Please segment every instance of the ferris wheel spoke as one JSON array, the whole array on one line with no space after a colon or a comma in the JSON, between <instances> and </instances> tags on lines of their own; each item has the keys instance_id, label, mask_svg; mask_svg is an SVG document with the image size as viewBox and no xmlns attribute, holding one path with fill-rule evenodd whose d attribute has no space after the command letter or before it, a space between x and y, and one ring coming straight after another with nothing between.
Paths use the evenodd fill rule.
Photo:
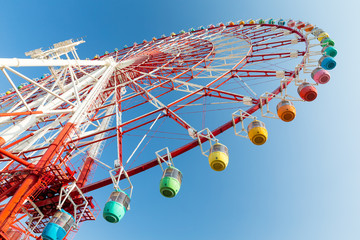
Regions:
<instances>
[{"instance_id":1,"label":"ferris wheel spoke","mask_svg":"<svg viewBox=\"0 0 360 240\"><path fill-rule=\"evenodd\" d=\"M303 42L306 40L300 36L300 39L298 34L293 32L289 32L286 30L285 30L281 32L277 32L264 36L258 36L256 41L253 42L253 46L256 47L259 45L265 44L270 41L275 41L276 39L285 38L286 40L290 40L287 38L289 38L294 35L294 36L298 38L294 38L290 39L291 43L290 41L291 44L296 44L299 42ZM277 44L277 42L271 42L267 44Z\"/></svg>"},{"instance_id":2,"label":"ferris wheel spoke","mask_svg":"<svg viewBox=\"0 0 360 240\"><path fill-rule=\"evenodd\" d=\"M177 79L160 76L154 74L150 74L143 73L146 75L154 79L157 79L158 83L156 84L148 84L152 86L152 87L146 90L149 92L157 88L158 86L169 89L183 92L192 93L191 95L188 95L188 98L194 94L198 94L202 96L206 96L230 100L234 100L236 102L242 101L244 97L251 103L251 97L247 97L243 95L228 92L202 85L191 83L186 81L182 81ZM269 74L268 72L262 71L252 71L258 73L262 73ZM271 71L272 74L275 71ZM246 72L249 74L249 71ZM149 98L146 99L149 100Z\"/></svg>"},{"instance_id":3,"label":"ferris wheel spoke","mask_svg":"<svg viewBox=\"0 0 360 240\"><path fill-rule=\"evenodd\" d=\"M281 58L277 58L273 59L275 61L265 61L263 62L261 61L247 62L246 66L251 69L257 70L272 69L273 69L280 72L295 72L293 71L289 71L289 69L286 64L291 62L298 58L297 55L299 54L297 50L293 52L291 52L290 57Z\"/></svg>"},{"instance_id":4,"label":"ferris wheel spoke","mask_svg":"<svg viewBox=\"0 0 360 240\"><path fill-rule=\"evenodd\" d=\"M240 35L250 35L259 29L259 26L253 25L245 25L241 28L235 29L234 33L236 33Z\"/></svg>"},{"instance_id":5,"label":"ferris wheel spoke","mask_svg":"<svg viewBox=\"0 0 360 240\"><path fill-rule=\"evenodd\" d=\"M278 29L274 31L273 32L271 28L266 28L262 29L256 29L255 31L249 32L245 35L250 38L251 38L252 43L256 43L256 40L261 39L261 40L268 39L274 37L278 37L284 34L283 31L279 31Z\"/></svg>"},{"instance_id":6,"label":"ferris wheel spoke","mask_svg":"<svg viewBox=\"0 0 360 240\"><path fill-rule=\"evenodd\" d=\"M219 90L217 88L224 84L229 79L233 78L233 76L229 77L231 78L225 80L214 88L210 88L211 85L207 86L207 87L197 84L190 83L185 81L182 81L175 79L160 77L162 79L166 79L172 82L166 87L165 81L160 86L164 87L171 89L195 94L199 94L203 96L208 96L221 98L231 100L238 102L243 100L244 95L235 94ZM247 78L251 76L250 73L257 73L253 76L276 76L275 71L261 71L251 70L247 71L243 70L240 70L237 72L246 73ZM254 92L244 81L244 84L253 94L255 96ZM159 77L153 74L147 74L153 77L160 79ZM246 97L247 101L251 102L251 97ZM237 74L234 75L240 78ZM228 69L226 73L229 73ZM209 78L209 76L206 77Z\"/></svg>"},{"instance_id":7,"label":"ferris wheel spoke","mask_svg":"<svg viewBox=\"0 0 360 240\"><path fill-rule=\"evenodd\" d=\"M74 107L75 105L71 102L67 100L55 93L47 89L41 85L34 81L22 74L18 72L17 71L5 66L5 70L6 69L12 72L22 78L28 81L34 85L35 85L44 91L52 95L62 101L65 102L70 105Z\"/></svg>"},{"instance_id":8,"label":"ferris wheel spoke","mask_svg":"<svg viewBox=\"0 0 360 240\"><path fill-rule=\"evenodd\" d=\"M221 67L230 66L234 65L235 62L236 63L242 59L244 59L245 55L238 55L232 54L228 57L224 57L214 58L208 59L213 62L211 63L210 68L208 65L206 68L194 67L190 68L189 72L189 68L185 67L178 66L174 67L161 67L158 69L151 72L161 72L161 74L157 73L158 77L161 78L167 78L166 74L164 77L164 71L166 70L170 72L173 71L180 71L184 72L181 74L190 73L191 73L191 77L196 78L194 77L199 78L203 76L198 75L202 72L210 72L210 74L208 75L204 75L204 77L211 77L213 76L212 72L218 72L229 71L229 69L221 69ZM149 75L149 73L143 72L138 72L144 75ZM230 60L234 60L234 63L226 63ZM215 60L218 60L223 61L216 64ZM145 68L144 70L148 67L143 67ZM163 76L158 76L161 75Z\"/></svg>"},{"instance_id":9,"label":"ferris wheel spoke","mask_svg":"<svg viewBox=\"0 0 360 240\"><path fill-rule=\"evenodd\" d=\"M246 62L250 63L268 61L278 59L290 58L294 58L305 55L305 52L303 51L295 51L293 52L274 53L262 54L253 54L249 56L249 60Z\"/></svg>"},{"instance_id":10,"label":"ferris wheel spoke","mask_svg":"<svg viewBox=\"0 0 360 240\"><path fill-rule=\"evenodd\" d=\"M34 151L29 149L32 145L34 150L35 149L43 147L51 142L51 140L55 138L58 134L60 130L58 127L59 127L61 122L64 122L70 118L70 116L62 116L64 117L59 117L52 122L49 123L45 126L40 127L37 129L31 128L31 133L25 136L22 140L18 142L12 147L15 152L22 153L27 153L30 151ZM41 142L38 141L41 141L41 139L45 140ZM47 137L44 136L47 135ZM8 146L5 147L8 148ZM38 142L37 144L35 143Z\"/></svg>"},{"instance_id":11,"label":"ferris wheel spoke","mask_svg":"<svg viewBox=\"0 0 360 240\"><path fill-rule=\"evenodd\" d=\"M166 112L167 116L169 117L186 129L193 129L187 122L180 117L174 112L165 104L163 103L155 97L148 91L144 88L142 87L134 81L128 78L129 80L133 82L136 87L132 89L135 90L133 91L139 92L142 97L143 97L156 108Z\"/></svg>"},{"instance_id":12,"label":"ferris wheel spoke","mask_svg":"<svg viewBox=\"0 0 360 240\"><path fill-rule=\"evenodd\" d=\"M20 99L21 101L29 112L31 112L31 108L29 107L19 91L12 80L8 74L5 69L1 69L3 73L14 89L16 93Z\"/></svg>"},{"instance_id":13,"label":"ferris wheel spoke","mask_svg":"<svg viewBox=\"0 0 360 240\"><path fill-rule=\"evenodd\" d=\"M214 44L217 44L227 40L234 39L233 32L229 31L220 31L215 34L209 34L208 32L207 36L201 37L203 36L199 36L199 38L203 38Z\"/></svg>"},{"instance_id":14,"label":"ferris wheel spoke","mask_svg":"<svg viewBox=\"0 0 360 240\"><path fill-rule=\"evenodd\" d=\"M286 46L300 42L301 40L294 39L292 40L287 40L277 41L273 42L265 43L254 44L253 47L254 48L253 52L257 52L266 50L273 49Z\"/></svg>"},{"instance_id":15,"label":"ferris wheel spoke","mask_svg":"<svg viewBox=\"0 0 360 240\"><path fill-rule=\"evenodd\" d=\"M18 101L18 99L14 99L13 101L7 103L10 105L12 104L13 106L9 109L7 109L6 112L10 113L16 111L14 110L21 111L26 111L27 109L21 106L23 104L22 101ZM28 106L33 107L33 102L32 104L31 98L33 98L33 95L40 89L37 87L32 89L34 89L34 90L30 92L27 91L25 92L20 91L20 93L25 101L29 102L28 105ZM5 109L5 108L8 107L3 105L7 102L5 100L1 105L2 109L6 110Z\"/></svg>"},{"instance_id":16,"label":"ferris wheel spoke","mask_svg":"<svg viewBox=\"0 0 360 240\"><path fill-rule=\"evenodd\" d=\"M88 136L92 134L94 135L92 141L86 143L82 142L80 142L79 139L73 141L79 141L79 147L82 145L86 146L87 144L89 146L89 150L87 152L87 157L90 157L96 159L100 159L100 158L105 142L108 138L109 131L105 131L105 130L111 127L114 117L110 115L115 112L115 105L112 105L103 112L104 116L111 116L109 117L104 117L100 124L99 125L95 130L86 131L82 131L82 134L78 137L82 138Z\"/></svg>"},{"instance_id":17,"label":"ferris wheel spoke","mask_svg":"<svg viewBox=\"0 0 360 240\"><path fill-rule=\"evenodd\" d=\"M179 91L183 91L195 94L201 94L202 96L206 96L216 98L224 99L228 100L232 100L235 102L241 102L245 99L250 102L252 102L251 98L251 97L246 96L218 89L219 86L212 88L210 87L211 85L204 86L187 82L182 81L174 79L170 81L179 85L176 87L174 85L174 90L178 90L182 87L186 88ZM253 103L255 104L256 102L255 100Z\"/></svg>"},{"instance_id":18,"label":"ferris wheel spoke","mask_svg":"<svg viewBox=\"0 0 360 240\"><path fill-rule=\"evenodd\" d=\"M217 35L216 37L209 39L213 44L218 46L219 45L224 44L222 45L228 44L227 41L232 40L231 43L233 44L242 42L242 40L229 33L228 34L224 33L223 35Z\"/></svg>"}]
</instances>

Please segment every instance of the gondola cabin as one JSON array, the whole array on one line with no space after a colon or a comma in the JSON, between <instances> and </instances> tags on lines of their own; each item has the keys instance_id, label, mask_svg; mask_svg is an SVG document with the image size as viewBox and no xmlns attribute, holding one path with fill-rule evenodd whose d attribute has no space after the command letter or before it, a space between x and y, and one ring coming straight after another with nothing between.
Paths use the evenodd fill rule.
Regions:
<instances>
[{"instance_id":1,"label":"gondola cabin","mask_svg":"<svg viewBox=\"0 0 360 240\"><path fill-rule=\"evenodd\" d=\"M219 143L215 143L210 149L210 153L208 158L210 166L213 170L218 171L223 171L227 167L229 160L229 156L227 147L224 145Z\"/></svg>"},{"instance_id":2,"label":"gondola cabin","mask_svg":"<svg viewBox=\"0 0 360 240\"><path fill-rule=\"evenodd\" d=\"M334 58L327 56L322 56L319 60L319 65L323 68L327 70L331 70L335 68L336 66L336 62Z\"/></svg>"},{"instance_id":3,"label":"gondola cabin","mask_svg":"<svg viewBox=\"0 0 360 240\"><path fill-rule=\"evenodd\" d=\"M321 45L322 47L329 46L334 46L335 44L335 43L332 39L328 38L325 38L321 40Z\"/></svg>"},{"instance_id":4,"label":"gondola cabin","mask_svg":"<svg viewBox=\"0 0 360 240\"><path fill-rule=\"evenodd\" d=\"M299 95L304 101L308 101L309 102L315 100L317 96L317 91L315 87L309 83L305 82L299 86L297 90Z\"/></svg>"},{"instance_id":5,"label":"gondola cabin","mask_svg":"<svg viewBox=\"0 0 360 240\"><path fill-rule=\"evenodd\" d=\"M41 236L43 240L60 240L64 239L64 238L75 222L75 220L73 216L67 212L63 210L60 210L54 214L50 221L46 226L43 231Z\"/></svg>"},{"instance_id":6,"label":"gondola cabin","mask_svg":"<svg viewBox=\"0 0 360 240\"><path fill-rule=\"evenodd\" d=\"M277 104L277 113L279 117L282 121L288 122L293 121L296 115L296 110L292 102L287 100L283 100Z\"/></svg>"},{"instance_id":7,"label":"gondola cabin","mask_svg":"<svg viewBox=\"0 0 360 240\"><path fill-rule=\"evenodd\" d=\"M329 38L329 34L325 32L320 32L322 33L318 34L317 38L319 42L320 41L321 43L321 40L325 38Z\"/></svg>"},{"instance_id":8,"label":"gondola cabin","mask_svg":"<svg viewBox=\"0 0 360 240\"><path fill-rule=\"evenodd\" d=\"M103 216L105 220L111 223L116 223L120 221L124 216L126 212L129 208L130 201L130 197L123 191L121 190L117 190L113 192L112 192L104 208L103 212Z\"/></svg>"},{"instance_id":9,"label":"gondola cabin","mask_svg":"<svg viewBox=\"0 0 360 240\"><path fill-rule=\"evenodd\" d=\"M314 26L311 24L307 24L304 29L305 31L309 33L310 32L314 29Z\"/></svg>"},{"instance_id":10,"label":"gondola cabin","mask_svg":"<svg viewBox=\"0 0 360 240\"><path fill-rule=\"evenodd\" d=\"M287 24L288 26L292 28L293 27L294 27L296 23L295 22L294 20L289 20Z\"/></svg>"},{"instance_id":11,"label":"gondola cabin","mask_svg":"<svg viewBox=\"0 0 360 240\"><path fill-rule=\"evenodd\" d=\"M316 37L320 34L324 32L325 31L320 28L316 27L312 30L312 32L311 33Z\"/></svg>"},{"instance_id":12,"label":"gondola cabin","mask_svg":"<svg viewBox=\"0 0 360 240\"><path fill-rule=\"evenodd\" d=\"M332 46L325 46L321 51L324 56L326 56L335 57L337 54L337 50Z\"/></svg>"},{"instance_id":13,"label":"gondola cabin","mask_svg":"<svg viewBox=\"0 0 360 240\"><path fill-rule=\"evenodd\" d=\"M306 26L306 24L304 22L300 21L296 23L296 28L300 30Z\"/></svg>"},{"instance_id":14,"label":"gondola cabin","mask_svg":"<svg viewBox=\"0 0 360 240\"><path fill-rule=\"evenodd\" d=\"M253 143L256 145L262 145L266 142L268 137L268 133L264 123L258 120L255 120L249 124L247 129L248 133L248 136L252 143Z\"/></svg>"},{"instance_id":15,"label":"gondola cabin","mask_svg":"<svg viewBox=\"0 0 360 240\"><path fill-rule=\"evenodd\" d=\"M160 192L164 197L171 198L175 197L179 191L181 186L182 180L182 174L179 170L174 167L171 166L164 170L163 175L160 181Z\"/></svg>"},{"instance_id":16,"label":"gondola cabin","mask_svg":"<svg viewBox=\"0 0 360 240\"><path fill-rule=\"evenodd\" d=\"M313 70L311 74L312 79L317 83L322 84L324 84L330 81L330 73L326 70L320 67L318 67Z\"/></svg>"},{"instance_id":17,"label":"gondola cabin","mask_svg":"<svg viewBox=\"0 0 360 240\"><path fill-rule=\"evenodd\" d=\"M278 25L283 26L285 25L285 21L282 19L281 18L278 22Z\"/></svg>"}]
</instances>

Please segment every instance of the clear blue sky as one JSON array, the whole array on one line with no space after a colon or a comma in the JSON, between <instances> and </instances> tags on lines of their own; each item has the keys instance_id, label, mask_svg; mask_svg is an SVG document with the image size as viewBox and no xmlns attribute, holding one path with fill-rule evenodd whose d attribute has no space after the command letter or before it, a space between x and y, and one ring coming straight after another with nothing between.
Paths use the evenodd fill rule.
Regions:
<instances>
[{"instance_id":1,"label":"clear blue sky","mask_svg":"<svg viewBox=\"0 0 360 240\"><path fill-rule=\"evenodd\" d=\"M357 24L360 6L356 0L329 1L238 1L223 0L191 1L107 1L21 1L2 1L0 19L0 57L24 57L24 52L41 47L46 47L63 40L85 36L86 43L78 50L80 57L86 58L146 39L198 26L252 18L282 18L308 21L326 30L336 42L338 66L331 72L332 78L330 82L319 89L319 95L315 102L298 104L298 116L293 122L288 124L278 121L271 121L266 125L272 129L269 141L263 146L259 147L236 137L231 129L220 137L230 150L230 165L224 173L212 172L198 150L193 150L174 160L177 166L183 171L184 179L179 195L173 199L166 199L159 194L158 185L161 173L157 167L133 178L135 188L130 210L119 224L108 224L100 215L97 221L84 223L75 239L106 239L153 240L172 239L285 240L360 240L359 218L360 210L359 114L357 99L360 87L357 68L358 50L357 42L360 37ZM110 187L92 193L102 208L111 191ZM5 81L2 75L0 81Z\"/></svg>"}]
</instances>

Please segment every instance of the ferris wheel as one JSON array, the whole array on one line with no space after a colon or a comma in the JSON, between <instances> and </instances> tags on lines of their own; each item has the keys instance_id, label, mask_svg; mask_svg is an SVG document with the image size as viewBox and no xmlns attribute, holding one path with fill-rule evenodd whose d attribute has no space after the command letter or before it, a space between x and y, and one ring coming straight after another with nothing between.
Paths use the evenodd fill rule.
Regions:
<instances>
[{"instance_id":1,"label":"ferris wheel","mask_svg":"<svg viewBox=\"0 0 360 240\"><path fill-rule=\"evenodd\" d=\"M174 166L174 158L196 147L207 157L211 170L224 171L230 162L228 148L222 143L219 134L231 128L235 134L256 145L264 145L273 129L266 129L265 124L268 118L291 122L296 116L295 105L315 100L318 94L316 87L330 81L330 71L336 67L334 42L325 31L311 24L300 21L277 19L258 19L207 26L171 34L109 52L89 60L81 60L75 50L84 40L69 40L55 44L47 50L37 49L26 53L27 59L0 59L1 71L12 87L3 93L0 99L0 158L1 162L0 183L0 239L39 239L50 240L67 239L78 230L80 223L96 219L101 210L89 192L112 184L114 189L100 214L110 223L119 222L130 208L133 187L130 177L159 165L163 173L160 182L160 194L169 198L175 197L180 190L183 173ZM50 73L37 78L30 77L22 72L23 67L48 67ZM113 159L100 157L105 154Z\"/></svg>"}]
</instances>

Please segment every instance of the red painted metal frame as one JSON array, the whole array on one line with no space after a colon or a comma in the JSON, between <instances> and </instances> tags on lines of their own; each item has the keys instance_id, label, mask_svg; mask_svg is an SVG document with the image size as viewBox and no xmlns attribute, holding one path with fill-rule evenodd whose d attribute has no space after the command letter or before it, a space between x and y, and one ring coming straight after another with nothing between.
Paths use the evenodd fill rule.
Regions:
<instances>
[{"instance_id":1,"label":"red painted metal frame","mask_svg":"<svg viewBox=\"0 0 360 240\"><path fill-rule=\"evenodd\" d=\"M260 43L267 38L275 38L285 35L281 32L271 33L273 25L264 24L262 29L256 29L256 25L245 24L240 30L237 25L228 27L224 32L240 36L252 45L246 57L239 62L235 67L222 75L204 87L161 108L132 119L115 128L110 128L94 134L69 141L68 137L71 132L76 130L76 126L70 123L65 124L61 132L54 142L47 147L32 149L22 152L20 156L6 150L32 136L32 133L0 149L0 153L28 167L28 170L17 164L11 168L7 167L2 173L9 173L18 171L22 173L18 180L14 180L18 185L9 183L8 187L0 191L0 201L9 196L13 196L0 213L0 237L6 239L6 231L12 224L14 217L21 207L26 198L30 197L35 200L39 191L53 180L46 179L46 170L50 166L66 166L67 175L73 175L72 171L65 165L69 163L70 156L64 156L65 152L70 153L75 150L70 144L79 144L81 140L106 132L110 132L131 124L137 124L122 132L121 135L154 121L153 115L166 109L167 116L185 128L190 127L174 113L203 97L208 96L235 101L241 101L244 96L217 89L236 74L241 78L260 77L276 77L276 71L243 69L246 64L258 61L264 61L281 58L290 58L290 52L261 54L261 51L291 44L291 40L278 41L267 43ZM145 49L146 44L135 45L129 49L121 50L111 54L119 59L130 59L136 56L126 56L131 51L138 51L141 57L136 57L134 64L119 71L113 77L131 87L137 94L118 100L119 110L124 112L145 104L150 100L146 93L129 81L124 80L124 74L128 74L131 79L136 79L141 84L153 85L146 91L151 92L160 88L169 90L154 97L159 97L182 85L175 86L173 80L177 79L187 83L201 73L192 71L198 67L206 68L211 64L215 49L211 42L201 39L185 39L186 33L174 41L169 36L160 46L155 40ZM85 158L82 170L79 175L78 184L85 193L101 188L112 183L110 178L86 185L95 160L91 158ZM189 46L197 48L196 50L181 58L168 54L164 54L156 49L167 44L177 44L180 50ZM128 170L129 177L158 165L157 158L146 163ZM298 56L304 56L308 49L308 45L303 34L285 26L275 26L298 35L298 42L305 42L305 51L298 52ZM172 157L176 157L200 144L195 140L171 152ZM0 98L0 104L5 107L10 107L17 99L16 93ZM214 137L233 127L233 121L229 121L212 131ZM0 114L0 117L11 116L16 120L23 116L42 113L38 111L18 113ZM113 104L101 105L93 109L94 113L91 119L95 121L111 116L96 117L98 113ZM39 207L57 203L57 196L43 200L37 200L35 204ZM121 104L142 95L146 100L126 108ZM261 103L259 99L252 99L254 106L247 110L248 115L256 112L264 102ZM285 84L289 84L302 68L298 68L296 72L284 72L288 80ZM91 141L77 147L82 147L114 137L117 134ZM46 153L42 156L27 157L28 153L37 151L47 149ZM26 161L32 158L40 158L39 162L34 166ZM23 88L20 92L30 92L34 87L30 85ZM199 30L193 33L195 37L203 34L205 30ZM279 94L283 87L279 87L273 91L274 95ZM189 98L202 91L198 97L189 101ZM106 97L99 96L99 101L104 104ZM176 104L187 101L183 106L174 108ZM220 27L209 30L214 33L220 31ZM46 77L40 81L52 84ZM180 60L188 67L179 66ZM82 92L83 97L92 87ZM67 103L60 108L65 109L69 107ZM240 122L240 118L235 118L235 124ZM72 180L67 178L60 185ZM47 119L44 124L53 121L53 119ZM202 143L209 140L206 138L201 138ZM88 68L88 73L97 68ZM112 89L113 85L109 83L108 89ZM7 180L4 176L0 175L0 179ZM112 90L108 90L105 95L109 95ZM38 97L44 93L39 90ZM80 77L82 73L75 72ZM120 159L123 154L120 150ZM136 123L141 120L146 122ZM41 124L36 127L41 129ZM34 97L28 101L34 101ZM271 97L265 100L271 101ZM32 208L28 204L26 208ZM159 68L159 66L170 68Z\"/></svg>"},{"instance_id":2,"label":"red painted metal frame","mask_svg":"<svg viewBox=\"0 0 360 240\"><path fill-rule=\"evenodd\" d=\"M132 176L149 169L158 165L157 159L153 159L153 160L134 168L127 171L128 175ZM92 183L80 189L85 193L101 188L108 185L112 183L111 178L109 178L93 183ZM171 152L171 157L176 157L194 148L199 145L199 141L195 140ZM300 38L300 42L305 42L306 44L305 50L298 55L303 56L308 50L308 45L303 34L291 28L284 26L276 26L285 29L293 33L296 33ZM233 127L233 121L231 120L212 131L213 135L216 136L225 131ZM254 73L263 73L267 74L272 73L274 77L277 72L273 71L269 72L256 70L237 70L235 69L230 71L242 72L247 74ZM303 68L298 68L296 72L287 72L286 75L289 79L286 83L287 86L293 79L301 70ZM250 115L257 111L260 107L260 100L256 105L245 111ZM274 96L278 94L282 91L282 87L280 86L272 92ZM201 143L203 143L209 140L206 138L201 138ZM240 123L240 118L235 118L235 124ZM263 55L256 55L259 56L270 56L273 54L265 54ZM304 64L304 57L300 64ZM273 97L268 97L269 102ZM276 43L283 43L287 41L285 41L279 42ZM265 99L264 99L262 104L265 104ZM279 46L286 45L284 44L280 44ZM266 26L272 26L271 24ZM269 74L264 76L270 76Z\"/></svg>"}]
</instances>

